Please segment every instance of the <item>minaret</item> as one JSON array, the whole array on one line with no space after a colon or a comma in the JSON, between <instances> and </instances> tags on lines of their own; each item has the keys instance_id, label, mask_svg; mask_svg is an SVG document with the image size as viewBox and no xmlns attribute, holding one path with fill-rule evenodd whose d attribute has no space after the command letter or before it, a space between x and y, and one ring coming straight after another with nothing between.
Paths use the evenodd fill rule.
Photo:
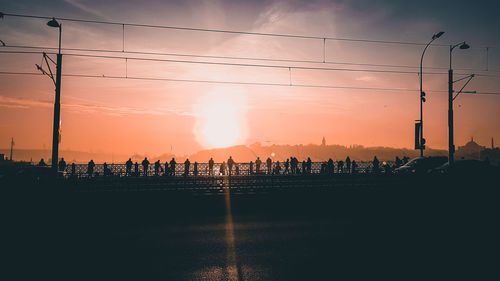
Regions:
<instances>
[{"instance_id":1,"label":"minaret","mask_svg":"<svg viewBox=\"0 0 500 281\"><path fill-rule=\"evenodd\" d=\"M495 148L494 145L494 140L492 136L491 141L491 149L493 150Z\"/></svg>"},{"instance_id":2,"label":"minaret","mask_svg":"<svg viewBox=\"0 0 500 281\"><path fill-rule=\"evenodd\" d=\"M13 159L13 147L15 144L13 138L11 140L10 156L10 158L11 162Z\"/></svg>"},{"instance_id":3,"label":"minaret","mask_svg":"<svg viewBox=\"0 0 500 281\"><path fill-rule=\"evenodd\" d=\"M322 142L322 146L326 146L326 141L325 137L323 137Z\"/></svg>"}]
</instances>

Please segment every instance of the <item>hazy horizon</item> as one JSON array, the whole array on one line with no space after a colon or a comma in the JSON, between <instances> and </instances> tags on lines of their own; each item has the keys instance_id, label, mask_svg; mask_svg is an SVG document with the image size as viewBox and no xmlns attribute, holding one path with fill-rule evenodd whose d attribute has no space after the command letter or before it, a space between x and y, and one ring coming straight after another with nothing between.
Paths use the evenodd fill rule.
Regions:
<instances>
[{"instance_id":1,"label":"hazy horizon","mask_svg":"<svg viewBox=\"0 0 500 281\"><path fill-rule=\"evenodd\" d=\"M397 156L401 158L405 156L412 158L418 156L419 152L409 148L379 147L367 147L360 145L343 146L336 144L326 144L325 146L318 144L278 145L277 144L263 145L259 143L255 143L251 145L238 145L224 148L206 149L200 150L188 155L171 153L167 151L159 154L135 153L126 153L122 154L109 152L93 151L61 150L59 155L69 162L86 163L91 159L97 162L122 163L130 157L139 162L145 157L154 161L158 160L167 161L174 157L181 162L188 158L192 161L205 162L212 157L219 162L226 161L229 156L239 162L246 162L253 161L258 157L265 159L269 157L276 161L283 161L291 156L297 157L302 160L310 156L313 161L325 161L329 158L340 159L345 159L348 155L353 160L371 161L375 155L382 161L392 161ZM37 162L42 158L48 161L51 153L51 149L27 149L17 148L17 152L14 148L14 160L21 161L30 161ZM426 155L446 155L446 150L428 148ZM10 149L0 149L0 153L5 153L5 157L9 157Z\"/></svg>"}]
</instances>

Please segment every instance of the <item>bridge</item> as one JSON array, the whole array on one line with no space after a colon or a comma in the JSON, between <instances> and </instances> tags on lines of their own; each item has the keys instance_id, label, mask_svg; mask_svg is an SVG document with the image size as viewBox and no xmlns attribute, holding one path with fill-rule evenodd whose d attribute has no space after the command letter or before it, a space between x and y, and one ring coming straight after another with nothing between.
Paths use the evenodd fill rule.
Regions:
<instances>
[{"instance_id":1,"label":"bridge","mask_svg":"<svg viewBox=\"0 0 500 281\"><path fill-rule=\"evenodd\" d=\"M70 177L83 178L103 176L124 177L131 177L146 176L150 177L159 176L181 177L190 176L200 177L213 176L219 176L230 173L227 169L224 173L221 170L221 163L214 163L213 172L209 169L209 163L197 163L197 170L196 172L193 161L189 167L189 172L185 174L185 167L184 163L176 163L174 172L165 173L164 163L163 162L156 173L154 163L150 164L145 174L143 166L139 164L136 172L134 165L132 165L131 174L127 174L126 164L106 164L108 170L105 174L104 164L96 164L92 173L89 173L88 164L75 164L73 169L72 165L68 165L62 172L64 177ZM272 170L275 166L276 162L272 164L271 173L268 173L268 168L266 163L262 163L259 171L256 171L256 165L253 166L252 173L250 170L250 162L238 163L232 168L231 175L235 176L276 175L283 175L326 174L346 174L357 173L361 174L370 173L373 168L372 162L366 161L356 162L357 166L354 171L351 166L349 170L345 164L343 168L339 169L336 162L333 171L322 170L321 166L327 162L312 162L310 169L303 169L301 162L298 166L297 172L293 173L291 169L285 170L282 162L279 174ZM394 167L394 162L384 162L392 167ZM382 169L383 162L379 165Z\"/></svg>"}]
</instances>

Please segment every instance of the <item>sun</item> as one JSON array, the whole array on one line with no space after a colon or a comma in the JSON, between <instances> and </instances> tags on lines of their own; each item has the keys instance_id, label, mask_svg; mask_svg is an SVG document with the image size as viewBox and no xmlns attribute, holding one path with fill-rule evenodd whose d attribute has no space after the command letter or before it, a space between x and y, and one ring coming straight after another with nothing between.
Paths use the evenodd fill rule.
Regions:
<instances>
[{"instance_id":1,"label":"sun","mask_svg":"<svg viewBox=\"0 0 500 281\"><path fill-rule=\"evenodd\" d=\"M237 112L234 107L234 106L230 101L222 100L212 100L206 104L204 109L202 112L203 124L201 133L207 143L214 147L225 147L233 145L236 143L241 133L238 123L237 116Z\"/></svg>"},{"instance_id":2,"label":"sun","mask_svg":"<svg viewBox=\"0 0 500 281\"><path fill-rule=\"evenodd\" d=\"M240 91L233 89L218 89L208 92L200 98L195 106L196 117L195 134L198 142L207 148L219 148L231 146L245 141L246 133L246 105L244 97Z\"/></svg>"}]
</instances>

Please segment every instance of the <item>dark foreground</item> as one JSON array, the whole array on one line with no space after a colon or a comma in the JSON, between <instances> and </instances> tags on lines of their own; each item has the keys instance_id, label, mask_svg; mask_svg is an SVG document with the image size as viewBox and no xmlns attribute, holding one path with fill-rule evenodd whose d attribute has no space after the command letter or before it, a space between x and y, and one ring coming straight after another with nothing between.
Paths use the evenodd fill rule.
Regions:
<instances>
[{"instance_id":1,"label":"dark foreground","mask_svg":"<svg viewBox=\"0 0 500 281\"><path fill-rule=\"evenodd\" d=\"M429 280L498 280L498 193L498 176L492 176L479 181L468 176L451 182L447 177L418 179L410 178L361 186L308 187L301 189L241 193L227 188L219 193L207 193L158 190L117 192L73 192L65 184L53 186L34 186L23 189L10 185L2 195L4 246L6 280L300 280L356 279L361 280L407 279Z\"/></svg>"}]
</instances>

